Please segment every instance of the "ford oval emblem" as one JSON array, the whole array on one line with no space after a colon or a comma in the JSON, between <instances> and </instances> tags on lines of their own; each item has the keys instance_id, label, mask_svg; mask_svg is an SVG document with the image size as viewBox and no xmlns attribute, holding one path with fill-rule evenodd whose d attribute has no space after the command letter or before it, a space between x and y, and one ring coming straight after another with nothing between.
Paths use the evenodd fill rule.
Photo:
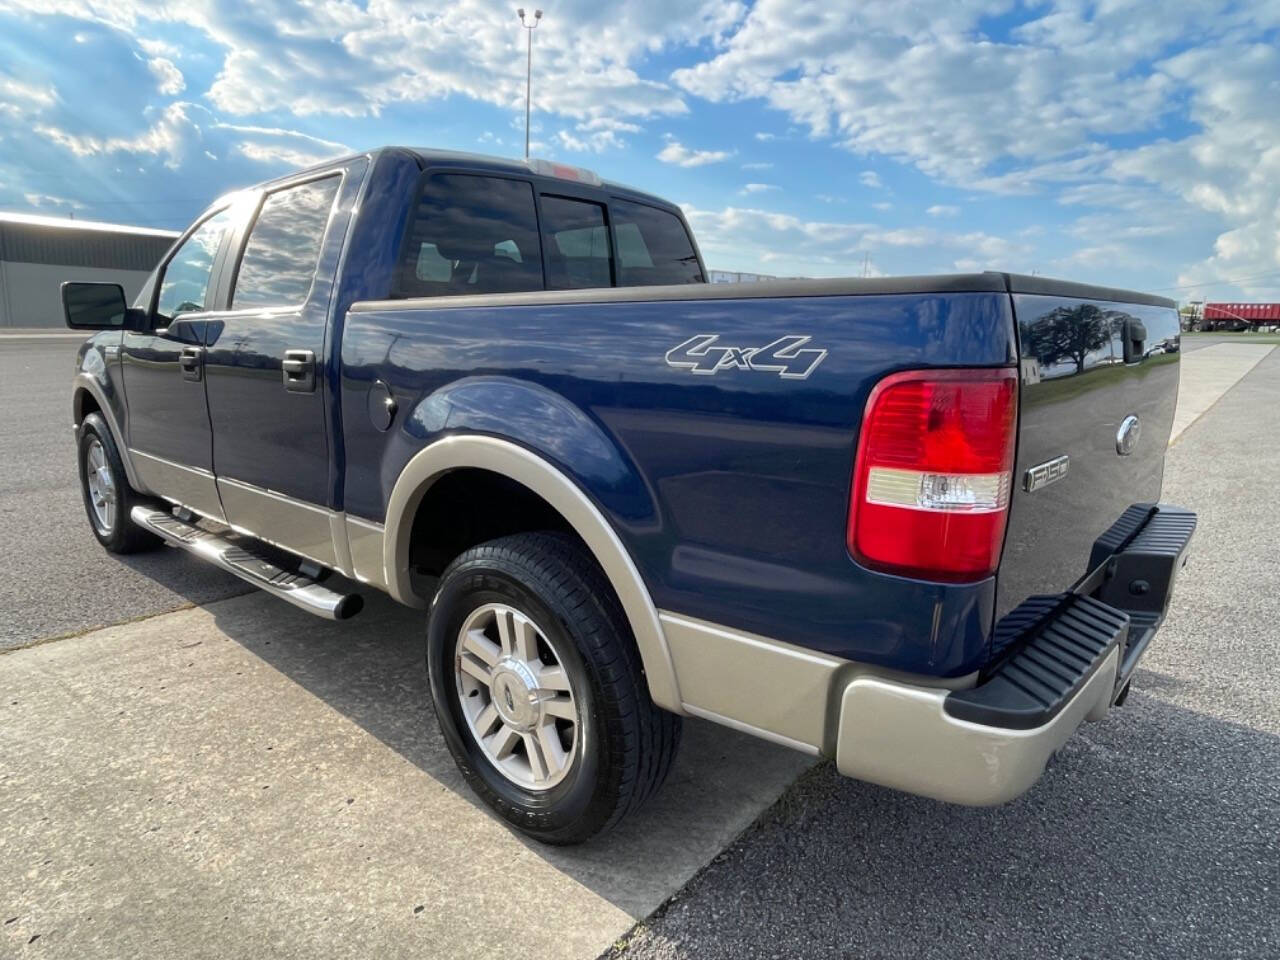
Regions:
<instances>
[{"instance_id":1,"label":"ford oval emblem","mask_svg":"<svg viewBox=\"0 0 1280 960\"><path fill-rule=\"evenodd\" d=\"M1140 422L1137 415L1129 415L1122 421L1116 436L1116 450L1119 455L1126 456L1130 454L1136 446L1140 437Z\"/></svg>"}]
</instances>

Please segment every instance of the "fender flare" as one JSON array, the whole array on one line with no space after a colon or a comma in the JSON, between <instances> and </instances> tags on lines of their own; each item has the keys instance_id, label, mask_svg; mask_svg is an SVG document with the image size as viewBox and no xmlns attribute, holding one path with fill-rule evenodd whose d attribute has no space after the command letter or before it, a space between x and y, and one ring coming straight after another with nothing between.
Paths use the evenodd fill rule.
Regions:
<instances>
[{"instance_id":1,"label":"fender flare","mask_svg":"<svg viewBox=\"0 0 1280 960\"><path fill-rule=\"evenodd\" d=\"M435 441L411 458L399 475L388 502L383 547L383 567L388 592L399 602L420 608L426 604L412 590L409 565L409 551L414 517L425 495L436 480L456 468L479 468L514 479L544 499L568 521L590 550L618 596L637 643L653 701L660 707L683 714L674 665L656 608L629 553L602 513L578 486L557 467L523 447L492 436L454 435Z\"/></svg>"},{"instance_id":2,"label":"fender flare","mask_svg":"<svg viewBox=\"0 0 1280 960\"><path fill-rule=\"evenodd\" d=\"M78 429L81 422L79 395L82 391L92 396L100 412L112 433L124 466L129 484L133 489L141 493L150 492L137 475L124 434L116 418L112 407L98 381L88 373L80 372L75 375L73 383L72 398L73 425Z\"/></svg>"}]
</instances>

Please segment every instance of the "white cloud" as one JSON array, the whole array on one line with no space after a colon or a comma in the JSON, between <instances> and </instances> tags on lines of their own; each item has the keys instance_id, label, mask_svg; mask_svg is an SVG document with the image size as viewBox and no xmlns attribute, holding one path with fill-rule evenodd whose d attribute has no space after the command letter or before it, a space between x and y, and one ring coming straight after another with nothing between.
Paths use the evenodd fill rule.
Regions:
<instances>
[{"instance_id":1,"label":"white cloud","mask_svg":"<svg viewBox=\"0 0 1280 960\"><path fill-rule=\"evenodd\" d=\"M148 68L157 80L157 90L164 95L175 95L180 93L185 89L186 85L184 76L171 60L163 57L156 57L147 61Z\"/></svg>"},{"instance_id":2,"label":"white cloud","mask_svg":"<svg viewBox=\"0 0 1280 960\"><path fill-rule=\"evenodd\" d=\"M770 162L751 162L741 164L741 168L744 170L768 170L773 168L774 164Z\"/></svg>"},{"instance_id":3,"label":"white cloud","mask_svg":"<svg viewBox=\"0 0 1280 960\"><path fill-rule=\"evenodd\" d=\"M98 0L11 0L17 8L38 14L61 13L98 21L134 35L152 23L177 22L200 31L224 52L220 70L207 94L210 104L224 113L239 115L283 111L299 115L375 116L392 104L436 101L457 95L515 110L522 108L525 88L525 39L511 8L484 0L455 0L446 6L383 0L358 5L344 0L315 0L295 10L272 0L206 0L182 4L145 0L109 4ZM684 95L669 82L641 76L635 67L648 58L667 49L718 41L744 14L739 0L662 0L618 6L587 0L565 0L545 16L534 38L533 109L577 120L599 117L644 118L687 113Z\"/></svg>"},{"instance_id":4,"label":"white cloud","mask_svg":"<svg viewBox=\"0 0 1280 960\"><path fill-rule=\"evenodd\" d=\"M59 98L54 87L30 83L0 72L0 114L16 118L33 115L55 104Z\"/></svg>"},{"instance_id":5,"label":"white cloud","mask_svg":"<svg viewBox=\"0 0 1280 960\"><path fill-rule=\"evenodd\" d=\"M766 142L775 140L777 138L775 134L767 132L755 132L754 137L757 141Z\"/></svg>"},{"instance_id":6,"label":"white cloud","mask_svg":"<svg viewBox=\"0 0 1280 960\"><path fill-rule=\"evenodd\" d=\"M561 146L571 151L600 153L608 149L622 149L628 144L621 134L640 132L641 127L637 124L606 117L594 117L574 125L573 131L562 129L555 134L555 141Z\"/></svg>"},{"instance_id":7,"label":"white cloud","mask_svg":"<svg viewBox=\"0 0 1280 960\"><path fill-rule=\"evenodd\" d=\"M168 42L156 39L143 37L137 37L135 41L143 51L153 57L164 57L171 60L178 59L180 52L179 48Z\"/></svg>"},{"instance_id":8,"label":"white cloud","mask_svg":"<svg viewBox=\"0 0 1280 960\"><path fill-rule=\"evenodd\" d=\"M721 268L805 276L861 275L867 254L887 273L903 273L956 270L960 260L981 265L967 269L1020 269L1029 254L1028 246L978 231L949 232L933 228L887 229L877 224L828 220L809 220L789 214L733 206L715 211L687 205L683 207L707 260Z\"/></svg>"},{"instance_id":9,"label":"white cloud","mask_svg":"<svg viewBox=\"0 0 1280 960\"><path fill-rule=\"evenodd\" d=\"M742 192L746 194L752 194L761 193L779 190L781 188L774 184L753 182L744 185Z\"/></svg>"},{"instance_id":10,"label":"white cloud","mask_svg":"<svg viewBox=\"0 0 1280 960\"><path fill-rule=\"evenodd\" d=\"M673 164L685 167L695 167L724 161L729 158L732 154L726 151L693 149L685 146L668 134L666 146L657 155L657 159L665 163Z\"/></svg>"},{"instance_id":11,"label":"white cloud","mask_svg":"<svg viewBox=\"0 0 1280 960\"><path fill-rule=\"evenodd\" d=\"M891 210L893 207L892 203L885 201L871 203L871 206L875 209L882 212Z\"/></svg>"},{"instance_id":12,"label":"white cloud","mask_svg":"<svg viewBox=\"0 0 1280 960\"><path fill-rule=\"evenodd\" d=\"M130 136L100 137L75 133L49 123L37 123L33 129L39 136L81 158L127 154L157 157L167 168L176 169L194 152L210 155L204 143L211 138L244 157L265 164L296 167L310 165L332 156L350 151L345 145L281 128L225 123L214 121L206 108L188 102L176 102L155 113L150 125Z\"/></svg>"},{"instance_id":13,"label":"white cloud","mask_svg":"<svg viewBox=\"0 0 1280 960\"><path fill-rule=\"evenodd\" d=\"M936 204L927 208L926 212L929 216L936 217L946 217L948 218L957 216L960 212L959 207L952 205L940 204Z\"/></svg>"},{"instance_id":14,"label":"white cloud","mask_svg":"<svg viewBox=\"0 0 1280 960\"><path fill-rule=\"evenodd\" d=\"M1100 195L1131 189L1164 202L1139 225L1157 237L1163 225L1193 222L1210 232L1199 242L1207 257L1178 271L1179 283L1280 270L1280 110L1280 53L1276 41L1280 4L1238 4L1225 0L1192 5L1067 1L1026 7L1028 20L1004 40L984 34L992 6L979 0L942 0L909 5L871 2L837 10L821 0L760 0L707 60L672 74L678 87L716 102L755 100L786 114L790 121L858 155L894 158L939 181L991 192L1058 195L1064 202L1091 206ZM1098 243L1085 243L1081 254L1104 276L1148 262L1153 248L1132 237L1102 254ZM1181 131L1189 121L1194 130L1133 147L1163 128ZM1158 269L1167 275L1178 268L1166 260Z\"/></svg>"},{"instance_id":15,"label":"white cloud","mask_svg":"<svg viewBox=\"0 0 1280 960\"><path fill-rule=\"evenodd\" d=\"M133 136L101 137L76 133L50 124L40 123L33 128L37 134L80 157L127 153L160 156L168 167L177 168L185 158L189 143L199 139L199 129L190 116L191 111L204 109L191 104L176 102L165 108L148 127Z\"/></svg>"},{"instance_id":16,"label":"white cloud","mask_svg":"<svg viewBox=\"0 0 1280 960\"><path fill-rule=\"evenodd\" d=\"M864 170L859 175L859 182L866 187L879 189L884 186L879 176L875 171L869 170Z\"/></svg>"},{"instance_id":17,"label":"white cloud","mask_svg":"<svg viewBox=\"0 0 1280 960\"><path fill-rule=\"evenodd\" d=\"M23 194L23 199L29 206L39 209L48 209L72 211L85 209L85 204L78 200L39 193L28 192Z\"/></svg>"}]
</instances>

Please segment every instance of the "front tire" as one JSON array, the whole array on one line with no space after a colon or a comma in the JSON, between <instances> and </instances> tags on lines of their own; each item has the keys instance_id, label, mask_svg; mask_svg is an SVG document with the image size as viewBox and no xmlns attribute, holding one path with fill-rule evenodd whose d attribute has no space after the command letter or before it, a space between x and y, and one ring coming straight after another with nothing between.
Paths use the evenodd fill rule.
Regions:
<instances>
[{"instance_id":1,"label":"front tire","mask_svg":"<svg viewBox=\"0 0 1280 960\"><path fill-rule=\"evenodd\" d=\"M90 413L85 417L78 430L78 466L84 504L92 532L100 544L114 554L128 554L153 549L163 544L161 539L133 523L130 517L132 507L145 501L128 485L127 475L113 437L100 413Z\"/></svg>"},{"instance_id":2,"label":"front tire","mask_svg":"<svg viewBox=\"0 0 1280 960\"><path fill-rule=\"evenodd\" d=\"M577 844L610 828L654 793L669 772L680 739L681 718L655 706L649 695L636 645L619 604L605 578L584 548L565 535L529 532L477 545L455 559L441 577L428 623L427 658L432 696L441 731L462 775L485 803L507 822L533 838L552 844Z\"/></svg>"}]
</instances>

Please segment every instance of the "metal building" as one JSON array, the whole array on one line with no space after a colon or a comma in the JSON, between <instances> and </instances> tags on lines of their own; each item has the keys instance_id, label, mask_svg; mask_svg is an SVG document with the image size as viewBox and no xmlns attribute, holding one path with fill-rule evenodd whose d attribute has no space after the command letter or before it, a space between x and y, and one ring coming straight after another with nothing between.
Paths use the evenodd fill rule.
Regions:
<instances>
[{"instance_id":1,"label":"metal building","mask_svg":"<svg viewBox=\"0 0 1280 960\"><path fill-rule=\"evenodd\" d=\"M179 234L169 231L105 223L24 214L0 213L0 328L62 327L64 323L59 290L64 280L120 282L131 301L145 280Z\"/></svg>"}]
</instances>

